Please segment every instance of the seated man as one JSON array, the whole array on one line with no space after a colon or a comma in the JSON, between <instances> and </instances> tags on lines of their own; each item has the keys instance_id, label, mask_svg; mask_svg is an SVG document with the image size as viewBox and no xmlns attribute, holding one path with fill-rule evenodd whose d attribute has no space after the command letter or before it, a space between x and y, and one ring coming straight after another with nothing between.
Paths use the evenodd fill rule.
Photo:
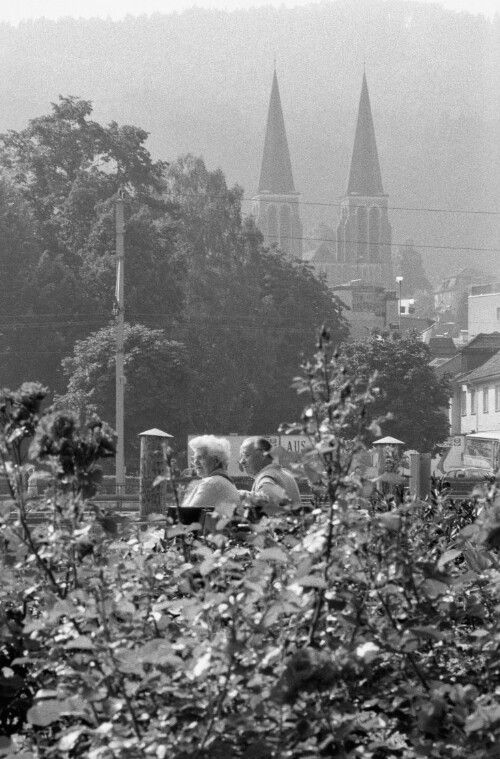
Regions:
<instances>
[{"instance_id":1,"label":"seated man","mask_svg":"<svg viewBox=\"0 0 500 759\"><path fill-rule=\"evenodd\" d=\"M254 478L251 495L257 496L261 495L266 497L274 504L287 500L294 506L298 506L301 502L299 489L292 473L275 463L270 452L271 444L265 438L257 437L250 437L243 442L240 448L240 464L247 473Z\"/></svg>"}]
</instances>

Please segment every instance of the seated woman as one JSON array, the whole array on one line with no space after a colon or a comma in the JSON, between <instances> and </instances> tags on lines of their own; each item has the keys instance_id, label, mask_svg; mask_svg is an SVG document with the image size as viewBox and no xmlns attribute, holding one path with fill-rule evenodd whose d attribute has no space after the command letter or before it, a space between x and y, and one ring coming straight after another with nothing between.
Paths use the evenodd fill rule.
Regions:
<instances>
[{"instance_id":1,"label":"seated woman","mask_svg":"<svg viewBox=\"0 0 500 759\"><path fill-rule=\"evenodd\" d=\"M180 508L197 508L207 510L212 510L219 504L239 505L240 501L239 493L233 482L227 473L230 450L230 444L225 438L221 438L211 435L204 435L192 439L188 444L193 453L192 458L192 464L198 476L202 478L186 495Z\"/></svg>"}]
</instances>

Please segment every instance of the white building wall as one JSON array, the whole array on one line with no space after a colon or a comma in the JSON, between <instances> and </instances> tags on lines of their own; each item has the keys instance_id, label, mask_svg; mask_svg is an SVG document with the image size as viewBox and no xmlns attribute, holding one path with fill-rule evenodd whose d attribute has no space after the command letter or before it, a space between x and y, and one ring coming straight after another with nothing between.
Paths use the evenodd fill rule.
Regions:
<instances>
[{"instance_id":1,"label":"white building wall","mask_svg":"<svg viewBox=\"0 0 500 759\"><path fill-rule=\"evenodd\" d=\"M475 295L468 296L468 322L469 340L471 340L479 334L483 333L487 334L500 331L500 292Z\"/></svg>"},{"instance_id":2,"label":"white building wall","mask_svg":"<svg viewBox=\"0 0 500 759\"><path fill-rule=\"evenodd\" d=\"M500 377L494 382L485 383L472 386L462 385L462 389L466 394L466 403L465 414L462 401L464 395L461 396L461 427L460 432L467 433L474 431L478 432L490 430L500 430ZM476 413L472 413L472 391L476 392ZM487 412L485 409L484 398L485 390L487 397Z\"/></svg>"}]
</instances>

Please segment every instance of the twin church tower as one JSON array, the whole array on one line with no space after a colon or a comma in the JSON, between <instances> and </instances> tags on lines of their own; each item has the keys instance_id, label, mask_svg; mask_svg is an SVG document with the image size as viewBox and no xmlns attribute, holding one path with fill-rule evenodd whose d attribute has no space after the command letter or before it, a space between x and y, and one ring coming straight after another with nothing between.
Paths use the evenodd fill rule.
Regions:
<instances>
[{"instance_id":1,"label":"twin church tower","mask_svg":"<svg viewBox=\"0 0 500 759\"><path fill-rule=\"evenodd\" d=\"M393 276L391 250L391 228L388 217L388 196L384 194L366 77L364 73L361 91L355 137L346 194L341 200L334 240L316 242L316 248L304 255L319 271L325 272L329 286L336 286L355 280L388 288L393 287ZM267 122L264 149L258 191L252 200L252 214L268 245L276 244L287 256L303 258L303 235L300 217L299 194L295 188L276 72L274 72Z\"/></svg>"}]
</instances>

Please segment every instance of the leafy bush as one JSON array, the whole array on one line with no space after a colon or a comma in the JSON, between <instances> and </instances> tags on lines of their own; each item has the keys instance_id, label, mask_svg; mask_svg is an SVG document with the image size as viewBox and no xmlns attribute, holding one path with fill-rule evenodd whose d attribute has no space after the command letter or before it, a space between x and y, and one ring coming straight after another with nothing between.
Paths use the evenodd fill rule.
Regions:
<instances>
[{"instance_id":1,"label":"leafy bush","mask_svg":"<svg viewBox=\"0 0 500 759\"><path fill-rule=\"evenodd\" d=\"M294 385L309 398L299 426L311 439L300 470L314 482L315 498L309 509L246 501L237 509L220 505L207 526L186 526L158 517L143 531L123 519L94 509L84 497L98 476L97 459L112 452L115 438L107 427L96 421L82 432L68 414L40 412L44 389L32 384L3 396L1 454L13 497L1 510L2 563L1 626L0 757L47 757L216 759L220 757L301 759L324 757L379 759L386 757L493 757L500 720L498 591L499 579L500 512L493 491L470 512L458 510L437 482L430 502L406 501L394 507L373 498L369 485L352 473L374 388L366 385L360 390L339 365L327 332L323 330L314 359L305 362ZM39 502L26 499L22 484L27 455L42 457L54 467L54 490L43 503L45 520L35 521ZM358 429L359 436L346 440L343 430ZM258 506L265 515L256 521L251 517Z\"/></svg>"}]
</instances>

